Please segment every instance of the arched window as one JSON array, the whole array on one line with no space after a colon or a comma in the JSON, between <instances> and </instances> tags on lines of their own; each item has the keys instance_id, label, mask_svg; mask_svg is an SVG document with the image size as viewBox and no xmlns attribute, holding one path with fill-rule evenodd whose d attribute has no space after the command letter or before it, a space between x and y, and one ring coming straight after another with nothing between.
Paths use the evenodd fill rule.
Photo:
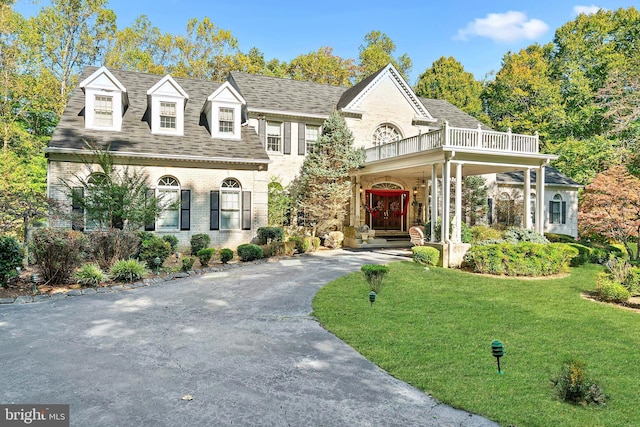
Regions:
<instances>
[{"instance_id":1,"label":"arched window","mask_svg":"<svg viewBox=\"0 0 640 427\"><path fill-rule=\"evenodd\" d=\"M566 202L564 202L560 194L556 193L552 199L549 204L549 211L550 223L555 224L566 224Z\"/></svg>"},{"instance_id":2,"label":"arched window","mask_svg":"<svg viewBox=\"0 0 640 427\"><path fill-rule=\"evenodd\" d=\"M531 192L530 197L530 211L532 225L536 223L536 194Z\"/></svg>"},{"instance_id":3,"label":"arched window","mask_svg":"<svg viewBox=\"0 0 640 427\"><path fill-rule=\"evenodd\" d=\"M157 189L157 195L160 199L162 203L168 207L163 210L158 219L157 223L158 229L178 229L179 225L179 210L180 190L180 184L176 178L169 176L163 176L158 180Z\"/></svg>"},{"instance_id":4,"label":"arched window","mask_svg":"<svg viewBox=\"0 0 640 427\"><path fill-rule=\"evenodd\" d=\"M377 127L374 132L372 137L373 145L376 146L392 142L399 141L402 137L401 132L394 126L390 124L386 123Z\"/></svg>"},{"instance_id":5,"label":"arched window","mask_svg":"<svg viewBox=\"0 0 640 427\"><path fill-rule=\"evenodd\" d=\"M241 229L241 185L236 179L228 178L223 181L220 190L220 229Z\"/></svg>"}]
</instances>

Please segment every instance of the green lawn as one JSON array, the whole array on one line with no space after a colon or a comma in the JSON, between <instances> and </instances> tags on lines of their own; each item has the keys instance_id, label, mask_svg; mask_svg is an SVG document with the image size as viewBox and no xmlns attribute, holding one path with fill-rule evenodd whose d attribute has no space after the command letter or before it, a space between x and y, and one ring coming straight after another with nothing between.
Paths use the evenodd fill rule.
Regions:
<instances>
[{"instance_id":1,"label":"green lawn","mask_svg":"<svg viewBox=\"0 0 640 427\"><path fill-rule=\"evenodd\" d=\"M591 265L571 270L569 277L554 279L525 280L483 277L457 270L433 268L428 271L409 261L391 264L385 285L374 306L369 305L367 283L361 273L351 274L329 284L320 290L313 302L314 314L325 327L389 373L421 389L447 404L483 415L505 426L640 426L640 314L582 299L580 292L595 289L595 276L601 267ZM550 379L559 371L563 360L575 356L586 363L588 370L602 385L610 400L604 408L578 407L556 399ZM495 358L491 356L490 344L493 339L499 339L505 344L505 356L500 360L504 375L498 375Z\"/></svg>"}]
</instances>

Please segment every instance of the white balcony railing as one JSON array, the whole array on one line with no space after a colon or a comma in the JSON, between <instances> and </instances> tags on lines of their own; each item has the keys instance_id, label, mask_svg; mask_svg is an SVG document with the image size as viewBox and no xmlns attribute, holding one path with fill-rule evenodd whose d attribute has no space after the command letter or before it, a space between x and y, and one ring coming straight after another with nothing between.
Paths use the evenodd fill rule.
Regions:
<instances>
[{"instance_id":1,"label":"white balcony railing","mask_svg":"<svg viewBox=\"0 0 640 427\"><path fill-rule=\"evenodd\" d=\"M463 148L485 152L506 153L537 154L539 147L539 137L537 131L534 136L529 135L515 134L510 131L506 132L499 132L482 130L479 125L477 129L458 128L452 127L446 123L442 129L373 147L366 150L366 162L391 158L431 150L437 148Z\"/></svg>"}]
</instances>

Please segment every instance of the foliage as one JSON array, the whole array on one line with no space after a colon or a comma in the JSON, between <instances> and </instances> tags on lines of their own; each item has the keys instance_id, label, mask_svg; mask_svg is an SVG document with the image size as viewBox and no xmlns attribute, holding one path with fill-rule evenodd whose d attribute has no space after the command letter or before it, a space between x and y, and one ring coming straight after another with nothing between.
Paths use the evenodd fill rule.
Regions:
<instances>
[{"instance_id":1,"label":"foliage","mask_svg":"<svg viewBox=\"0 0 640 427\"><path fill-rule=\"evenodd\" d=\"M246 262L255 260L263 258L263 253L261 247L253 244L242 244L237 247L237 251L239 258L240 256L241 261Z\"/></svg>"},{"instance_id":2,"label":"foliage","mask_svg":"<svg viewBox=\"0 0 640 427\"><path fill-rule=\"evenodd\" d=\"M283 249L284 251L284 255L287 256L293 256L295 253L297 249L297 242L294 240L289 240L285 242L284 243Z\"/></svg>"},{"instance_id":3,"label":"foliage","mask_svg":"<svg viewBox=\"0 0 640 427\"><path fill-rule=\"evenodd\" d=\"M564 234L552 233L544 233L545 238L550 242L555 243L576 243L576 241L574 237L569 235Z\"/></svg>"},{"instance_id":4,"label":"foliage","mask_svg":"<svg viewBox=\"0 0 640 427\"><path fill-rule=\"evenodd\" d=\"M503 240L503 234L501 231L494 228L482 225L476 225L469 228L472 236L471 243L476 244L481 241L485 241L490 239L499 240Z\"/></svg>"},{"instance_id":5,"label":"foliage","mask_svg":"<svg viewBox=\"0 0 640 427\"><path fill-rule=\"evenodd\" d=\"M227 264L229 261L233 259L234 255L233 251L232 250L227 248L222 248L219 253L220 259L223 264Z\"/></svg>"},{"instance_id":6,"label":"foliage","mask_svg":"<svg viewBox=\"0 0 640 427\"><path fill-rule=\"evenodd\" d=\"M403 54L398 57L394 57L394 53L396 49L396 45L386 34L376 30L373 30L365 35L363 42L359 47L358 75L357 80L359 81L373 74L381 69L391 63L406 81L408 81L408 76L412 67L412 62L407 54Z\"/></svg>"},{"instance_id":7,"label":"foliage","mask_svg":"<svg viewBox=\"0 0 640 427\"><path fill-rule=\"evenodd\" d=\"M266 244L261 245L263 252L263 257L268 258L275 256L281 256L285 254L285 243L280 241L272 241Z\"/></svg>"},{"instance_id":8,"label":"foliage","mask_svg":"<svg viewBox=\"0 0 640 427\"><path fill-rule=\"evenodd\" d=\"M461 226L460 235L462 243L471 243L473 239L473 235L469 226L465 222L461 222ZM438 218L435 229L435 241L441 241L442 225L442 219ZM431 241L431 223L430 221L425 224L425 238L427 241ZM453 221L450 224L450 233L453 229Z\"/></svg>"},{"instance_id":9,"label":"foliage","mask_svg":"<svg viewBox=\"0 0 640 427\"><path fill-rule=\"evenodd\" d=\"M196 258L196 256L186 256L181 259L181 270L185 272L191 271L195 262Z\"/></svg>"},{"instance_id":10,"label":"foliage","mask_svg":"<svg viewBox=\"0 0 640 427\"><path fill-rule=\"evenodd\" d=\"M545 244L550 242L542 235L534 230L515 227L510 227L504 234L504 240L509 243L513 244L517 244L520 242L528 242Z\"/></svg>"},{"instance_id":11,"label":"foliage","mask_svg":"<svg viewBox=\"0 0 640 427\"><path fill-rule=\"evenodd\" d=\"M354 138L344 119L335 109L325 121L322 127L322 133L316 142L314 150L306 156L298 176L291 186L300 211L304 213L304 223L311 225L313 231L312 236L320 235L333 230L338 230L342 227L346 214L352 186L349 173L363 164L364 160L364 150L353 148Z\"/></svg>"},{"instance_id":12,"label":"foliage","mask_svg":"<svg viewBox=\"0 0 640 427\"><path fill-rule=\"evenodd\" d=\"M109 229L102 231L93 231L86 233L88 240L88 248L89 258L93 260L103 269L108 269L113 263L119 259L127 259L137 254L141 243L140 237L138 233L116 229Z\"/></svg>"},{"instance_id":13,"label":"foliage","mask_svg":"<svg viewBox=\"0 0 640 427\"><path fill-rule=\"evenodd\" d=\"M384 280L387 275L389 271L389 267L383 265L371 264L366 264L361 266L361 270L368 284L370 290L378 294L381 292L384 282Z\"/></svg>"},{"instance_id":14,"label":"foliage","mask_svg":"<svg viewBox=\"0 0 640 427\"><path fill-rule=\"evenodd\" d=\"M199 260L201 265L205 267L208 266L209 263L211 259L214 255L215 253L215 249L213 248L204 248L199 250L196 254Z\"/></svg>"},{"instance_id":15,"label":"foliage","mask_svg":"<svg viewBox=\"0 0 640 427\"><path fill-rule=\"evenodd\" d=\"M311 246L310 242L305 240L304 236L294 235L290 236L289 237L288 242L292 242L295 246L297 252L300 253L304 253L308 252Z\"/></svg>"},{"instance_id":16,"label":"foliage","mask_svg":"<svg viewBox=\"0 0 640 427\"><path fill-rule=\"evenodd\" d=\"M632 295L637 294L640 290L640 270L638 267L634 267L624 259L612 257L605 264L608 271L607 275L610 280L621 285Z\"/></svg>"},{"instance_id":17,"label":"foliage","mask_svg":"<svg viewBox=\"0 0 640 427\"><path fill-rule=\"evenodd\" d=\"M517 244L503 243L472 246L465 256L465 264L478 273L513 276L546 276L566 272L572 259L578 255L578 250L566 244L558 243L545 244L525 242L521 242Z\"/></svg>"},{"instance_id":18,"label":"foliage","mask_svg":"<svg viewBox=\"0 0 640 427\"><path fill-rule=\"evenodd\" d=\"M640 179L632 176L624 166L616 166L598 175L584 190L579 208L579 231L581 235L600 234L622 243L627 251L631 260L640 259L633 251L629 244L632 240L637 240L640 233Z\"/></svg>"},{"instance_id":19,"label":"foliage","mask_svg":"<svg viewBox=\"0 0 640 427\"><path fill-rule=\"evenodd\" d=\"M424 266L436 266L440 259L440 253L437 249L433 247L423 246L413 246L412 249L412 258L414 262Z\"/></svg>"},{"instance_id":20,"label":"foliage","mask_svg":"<svg viewBox=\"0 0 640 427\"><path fill-rule=\"evenodd\" d=\"M427 69L420 75L415 87L415 91L416 95L428 98L446 100L463 111L479 119L484 118L484 121L489 119L484 116L481 96L483 88L482 83L477 81L472 73L465 71L461 63L457 61L454 57L440 57Z\"/></svg>"},{"instance_id":21,"label":"foliage","mask_svg":"<svg viewBox=\"0 0 640 427\"><path fill-rule=\"evenodd\" d=\"M572 179L581 184L588 184L598 174L606 170L610 167L618 163L620 159L616 154L619 143L615 140L603 135L595 135L588 138L582 139L577 139L573 137L569 137L554 145L549 145L549 152L558 155L558 159L553 162L553 166L557 168Z\"/></svg>"},{"instance_id":22,"label":"foliage","mask_svg":"<svg viewBox=\"0 0 640 427\"><path fill-rule=\"evenodd\" d=\"M117 260L112 266L110 270L110 274L113 280L121 282L134 282L142 279L147 272L146 265L138 260L132 259L128 259L126 260Z\"/></svg>"},{"instance_id":23,"label":"foliage","mask_svg":"<svg viewBox=\"0 0 640 427\"><path fill-rule=\"evenodd\" d=\"M464 184L462 188L462 204L463 218L462 222L471 226L475 225L478 221L486 216L488 209L487 199L488 191L486 184L486 179L481 176L469 176L464 178Z\"/></svg>"},{"instance_id":24,"label":"foliage","mask_svg":"<svg viewBox=\"0 0 640 427\"><path fill-rule=\"evenodd\" d=\"M597 290L598 296L601 300L606 302L621 303L627 302L632 294L620 283L615 281L607 273L602 273L598 275L597 282Z\"/></svg>"},{"instance_id":25,"label":"foliage","mask_svg":"<svg viewBox=\"0 0 640 427\"><path fill-rule=\"evenodd\" d=\"M559 397L564 401L575 404L586 406L591 404L596 405L604 405L607 399L601 386L589 376L584 362L575 359L571 359L564 362L560 372L552 381Z\"/></svg>"},{"instance_id":26,"label":"foliage","mask_svg":"<svg viewBox=\"0 0 640 427\"><path fill-rule=\"evenodd\" d=\"M99 265L95 263L88 263L90 264L85 264L78 270L73 274L73 278L80 284L84 286L90 286L94 287L98 285L107 280L108 276L104 273Z\"/></svg>"},{"instance_id":27,"label":"foliage","mask_svg":"<svg viewBox=\"0 0 640 427\"><path fill-rule=\"evenodd\" d=\"M288 224L289 218L288 218L291 208L291 198L287 191L284 190L281 183L275 178L272 179L268 186L268 224L272 227L281 227Z\"/></svg>"},{"instance_id":28,"label":"foliage","mask_svg":"<svg viewBox=\"0 0 640 427\"><path fill-rule=\"evenodd\" d=\"M176 207L175 203L164 201L162 196L155 196L148 184L148 177L144 169L125 166L116 166L109 148L101 149L96 146L88 145L91 150L91 156L83 159L87 174L92 179L84 179L84 175L75 175L73 180L62 180L75 206L85 213L87 222L96 228L114 228L126 230L138 230L146 224L153 223L163 210ZM71 219L81 228L84 221L83 217ZM95 164L98 170L93 170Z\"/></svg>"},{"instance_id":29,"label":"foliage","mask_svg":"<svg viewBox=\"0 0 640 427\"><path fill-rule=\"evenodd\" d=\"M33 233L32 248L35 263L39 266L40 270L45 281L52 284L62 284L68 281L76 268L80 266L85 258L88 245L86 236L79 232L65 229L44 228L38 229Z\"/></svg>"},{"instance_id":30,"label":"foliage","mask_svg":"<svg viewBox=\"0 0 640 427\"><path fill-rule=\"evenodd\" d=\"M294 80L312 81L317 83L328 84L338 86L350 86L356 74L356 67L352 59L344 59L333 54L333 48L326 46L318 49L317 51L295 57L290 63L287 70L287 74Z\"/></svg>"},{"instance_id":31,"label":"foliage","mask_svg":"<svg viewBox=\"0 0 640 427\"><path fill-rule=\"evenodd\" d=\"M592 249L586 246L576 243L567 243L572 247L578 250L578 255L571 260L570 266L575 267L591 262L592 256Z\"/></svg>"},{"instance_id":32,"label":"foliage","mask_svg":"<svg viewBox=\"0 0 640 427\"><path fill-rule=\"evenodd\" d=\"M170 244L170 248L171 252L175 252L176 251L179 240L178 239L175 235L164 235L163 237L162 235L162 239Z\"/></svg>"},{"instance_id":33,"label":"foliage","mask_svg":"<svg viewBox=\"0 0 640 427\"><path fill-rule=\"evenodd\" d=\"M283 241L285 233L283 227L260 227L257 231L258 240L259 240L261 244L265 244L271 241Z\"/></svg>"},{"instance_id":34,"label":"foliage","mask_svg":"<svg viewBox=\"0 0 640 427\"><path fill-rule=\"evenodd\" d=\"M22 266L22 245L14 238L10 236L0 236L0 287L5 286L9 278L14 276L18 273L15 269Z\"/></svg>"},{"instance_id":35,"label":"foliage","mask_svg":"<svg viewBox=\"0 0 640 427\"><path fill-rule=\"evenodd\" d=\"M171 247L169 243L161 238L154 235L153 237L142 241L141 246L141 250L139 255L139 259L144 262L145 262L148 268L159 268L170 255L171 253ZM160 263L156 264L156 259L159 259Z\"/></svg>"},{"instance_id":36,"label":"foliage","mask_svg":"<svg viewBox=\"0 0 640 427\"><path fill-rule=\"evenodd\" d=\"M321 239L318 237L305 236L304 238L309 244L309 250L311 251L315 251L320 248L321 243Z\"/></svg>"},{"instance_id":37,"label":"foliage","mask_svg":"<svg viewBox=\"0 0 640 427\"><path fill-rule=\"evenodd\" d=\"M200 233L202 234L194 234L191 238L190 242L191 248L191 254L196 255L200 250L205 248L209 246L211 240L209 234Z\"/></svg>"}]
</instances>

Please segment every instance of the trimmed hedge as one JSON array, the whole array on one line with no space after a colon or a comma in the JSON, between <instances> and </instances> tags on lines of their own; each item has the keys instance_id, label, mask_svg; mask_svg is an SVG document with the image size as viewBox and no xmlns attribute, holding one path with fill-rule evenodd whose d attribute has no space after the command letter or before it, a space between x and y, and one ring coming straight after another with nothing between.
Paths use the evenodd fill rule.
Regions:
<instances>
[{"instance_id":1,"label":"trimmed hedge","mask_svg":"<svg viewBox=\"0 0 640 427\"><path fill-rule=\"evenodd\" d=\"M566 272L569 266L570 261L578 255L578 250L566 244L558 243L545 244L525 242L516 244L504 243L471 247L465 256L465 264L478 273L513 276L546 276Z\"/></svg>"},{"instance_id":2,"label":"trimmed hedge","mask_svg":"<svg viewBox=\"0 0 640 427\"><path fill-rule=\"evenodd\" d=\"M415 246L411 248L413 253L412 257L414 262L424 266L436 266L440 258L440 253L437 248L426 246Z\"/></svg>"},{"instance_id":3,"label":"trimmed hedge","mask_svg":"<svg viewBox=\"0 0 640 427\"><path fill-rule=\"evenodd\" d=\"M284 228L280 227L260 227L257 231L258 241L263 245L268 243L272 241L283 241L285 233Z\"/></svg>"},{"instance_id":4,"label":"trimmed hedge","mask_svg":"<svg viewBox=\"0 0 640 427\"><path fill-rule=\"evenodd\" d=\"M257 245L251 244L242 244L237 247L237 251L239 258L240 256L241 261L246 262L255 260L263 258L263 252L261 247Z\"/></svg>"},{"instance_id":5,"label":"trimmed hedge","mask_svg":"<svg viewBox=\"0 0 640 427\"><path fill-rule=\"evenodd\" d=\"M228 262L229 261L233 259L234 255L233 251L232 250L227 248L222 248L219 253L220 255L220 259L223 264L227 264Z\"/></svg>"},{"instance_id":6,"label":"trimmed hedge","mask_svg":"<svg viewBox=\"0 0 640 427\"><path fill-rule=\"evenodd\" d=\"M196 255L198 258L202 267L207 267L209 262L214 255L215 253L215 249L213 248L203 248L198 251Z\"/></svg>"},{"instance_id":7,"label":"trimmed hedge","mask_svg":"<svg viewBox=\"0 0 640 427\"><path fill-rule=\"evenodd\" d=\"M567 243L572 247L578 250L578 255L571 260L571 267L575 267L589 263L591 259L592 255L592 249L588 247L581 244L575 243Z\"/></svg>"}]
</instances>

